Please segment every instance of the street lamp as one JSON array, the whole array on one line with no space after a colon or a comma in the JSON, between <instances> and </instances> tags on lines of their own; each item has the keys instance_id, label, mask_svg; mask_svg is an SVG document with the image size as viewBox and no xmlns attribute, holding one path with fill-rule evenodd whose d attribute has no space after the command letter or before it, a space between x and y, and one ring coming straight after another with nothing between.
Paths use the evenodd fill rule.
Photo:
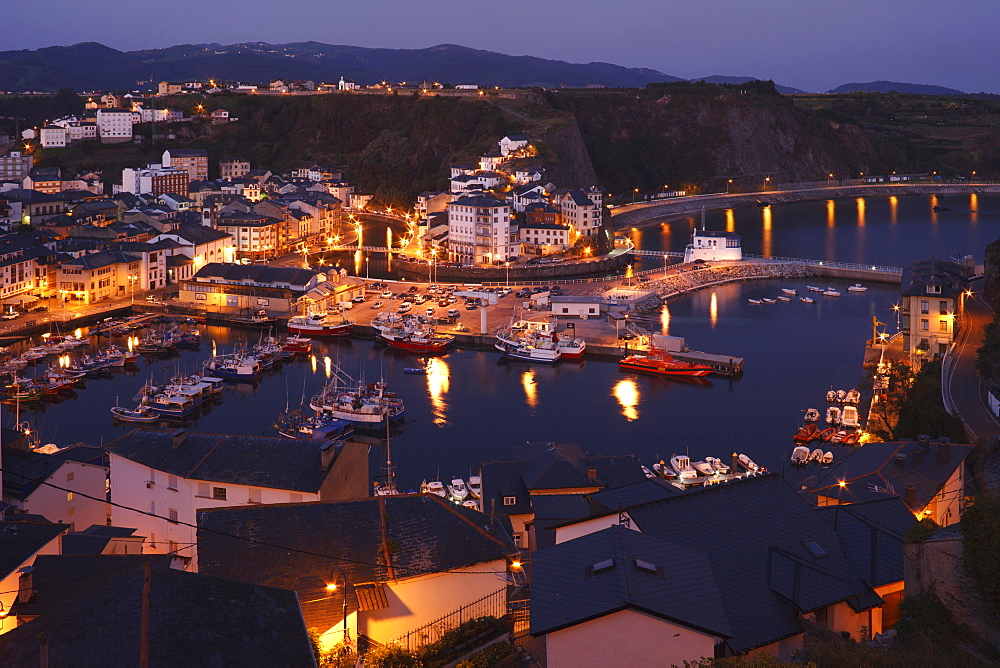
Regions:
<instances>
[{"instance_id":1,"label":"street lamp","mask_svg":"<svg viewBox=\"0 0 1000 668\"><path fill-rule=\"evenodd\" d=\"M637 187L633 189L632 199L632 203L634 204L636 195L639 191L639 188Z\"/></svg>"},{"instance_id":2,"label":"street lamp","mask_svg":"<svg viewBox=\"0 0 1000 668\"><path fill-rule=\"evenodd\" d=\"M770 182L770 178L769 176L765 178L764 185L764 190L767 190L767 188Z\"/></svg>"},{"instance_id":3,"label":"street lamp","mask_svg":"<svg viewBox=\"0 0 1000 668\"><path fill-rule=\"evenodd\" d=\"M339 588L333 573L339 572L343 580L343 622L344 642L346 645L349 641L349 636L347 623L348 611L348 606L347 597L348 593L347 588L348 582L346 574L341 568L336 566L332 568L330 580L326 585L326 591L333 593Z\"/></svg>"},{"instance_id":4,"label":"street lamp","mask_svg":"<svg viewBox=\"0 0 1000 668\"><path fill-rule=\"evenodd\" d=\"M829 188L832 184L833 173L829 173L828 176L828 186Z\"/></svg>"},{"instance_id":5,"label":"street lamp","mask_svg":"<svg viewBox=\"0 0 1000 668\"><path fill-rule=\"evenodd\" d=\"M506 285L508 288L510 283L509 280L509 275L510 261L506 261L505 263L506 271Z\"/></svg>"},{"instance_id":6,"label":"street lamp","mask_svg":"<svg viewBox=\"0 0 1000 668\"><path fill-rule=\"evenodd\" d=\"M730 194L731 190L731 186L733 183L733 179L729 179L727 180L726 189L726 194Z\"/></svg>"},{"instance_id":7,"label":"street lamp","mask_svg":"<svg viewBox=\"0 0 1000 668\"><path fill-rule=\"evenodd\" d=\"M139 279L138 275L133 274L128 276L129 282L130 282L131 302L134 306L134 288L135 282Z\"/></svg>"}]
</instances>

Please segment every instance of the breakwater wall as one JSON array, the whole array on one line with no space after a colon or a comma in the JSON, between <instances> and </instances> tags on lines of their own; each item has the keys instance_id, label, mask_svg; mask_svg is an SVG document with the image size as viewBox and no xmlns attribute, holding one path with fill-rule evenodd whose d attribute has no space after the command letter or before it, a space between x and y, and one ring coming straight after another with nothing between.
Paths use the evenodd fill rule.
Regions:
<instances>
[{"instance_id":1,"label":"breakwater wall","mask_svg":"<svg viewBox=\"0 0 1000 668\"><path fill-rule=\"evenodd\" d=\"M413 261L400 258L392 261L393 269L410 280L429 281L433 271L433 279L442 282L498 282L505 281L518 282L589 275L608 272L620 269L630 263L630 257L626 254L617 255L588 260L572 261L543 265L514 265L508 268L501 266L477 267L454 267L438 265L434 267L424 262Z\"/></svg>"}]
</instances>

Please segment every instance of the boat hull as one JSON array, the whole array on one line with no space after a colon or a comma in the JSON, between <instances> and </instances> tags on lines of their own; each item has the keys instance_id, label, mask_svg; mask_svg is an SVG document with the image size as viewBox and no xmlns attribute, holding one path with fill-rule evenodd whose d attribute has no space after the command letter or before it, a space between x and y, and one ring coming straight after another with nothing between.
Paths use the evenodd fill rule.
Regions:
<instances>
[{"instance_id":1,"label":"boat hull","mask_svg":"<svg viewBox=\"0 0 1000 668\"><path fill-rule=\"evenodd\" d=\"M295 334L304 335L313 338L336 338L349 336L353 327L353 323L344 324L333 326L327 326L303 324L295 324L289 323L287 327L288 331Z\"/></svg>"},{"instance_id":2,"label":"boat hull","mask_svg":"<svg viewBox=\"0 0 1000 668\"><path fill-rule=\"evenodd\" d=\"M586 344L579 347L560 347L559 351L562 359L569 360L579 360L583 358L586 350Z\"/></svg>"},{"instance_id":3,"label":"boat hull","mask_svg":"<svg viewBox=\"0 0 1000 668\"><path fill-rule=\"evenodd\" d=\"M713 370L708 367L693 366L689 367L654 365L645 364L641 362L623 360L619 363L620 369L636 372L657 375L674 376L700 377L710 374Z\"/></svg>"},{"instance_id":4,"label":"boat hull","mask_svg":"<svg viewBox=\"0 0 1000 668\"><path fill-rule=\"evenodd\" d=\"M386 342L388 347L399 350L416 353L442 353L446 351L447 347L452 340L436 341L405 339L397 339L393 337L384 335L380 337Z\"/></svg>"},{"instance_id":5,"label":"boat hull","mask_svg":"<svg viewBox=\"0 0 1000 668\"><path fill-rule=\"evenodd\" d=\"M561 355L558 350L529 349L511 344L506 344L498 342L495 346L502 354L505 358L516 361L531 362L549 364L555 364L560 361Z\"/></svg>"}]
</instances>

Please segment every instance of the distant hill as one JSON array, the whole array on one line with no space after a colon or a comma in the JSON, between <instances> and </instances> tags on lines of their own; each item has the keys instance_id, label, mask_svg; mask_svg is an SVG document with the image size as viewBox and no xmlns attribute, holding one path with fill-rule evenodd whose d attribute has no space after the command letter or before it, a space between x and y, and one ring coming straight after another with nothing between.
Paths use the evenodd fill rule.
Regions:
<instances>
[{"instance_id":1,"label":"distant hill","mask_svg":"<svg viewBox=\"0 0 1000 668\"><path fill-rule=\"evenodd\" d=\"M850 83L839 86L827 92L833 94L855 92L870 92L885 93L894 92L908 94L933 95L966 95L963 91L940 86L899 82L881 81L864 83Z\"/></svg>"},{"instance_id":2,"label":"distant hill","mask_svg":"<svg viewBox=\"0 0 1000 668\"><path fill-rule=\"evenodd\" d=\"M704 81L708 83L725 84L740 84L760 79L756 77L726 76L722 75L713 75L705 77L695 78L688 80L693 82L698 81ZM775 90L783 94L799 94L807 92L796 88L775 84Z\"/></svg>"},{"instance_id":3,"label":"distant hill","mask_svg":"<svg viewBox=\"0 0 1000 668\"><path fill-rule=\"evenodd\" d=\"M67 86L77 90L134 89L140 81L211 79L262 82L278 78L334 82L342 76L363 84L390 81L430 80L455 84L470 83L510 87L533 86L550 87L571 86L644 87L647 83L681 80L652 69L624 67L602 62L579 64L527 56L514 56L449 44L420 49L378 49L307 42L273 45L265 43L180 45L162 49L122 52L91 41L70 46L0 52L0 91L54 91Z\"/></svg>"}]
</instances>

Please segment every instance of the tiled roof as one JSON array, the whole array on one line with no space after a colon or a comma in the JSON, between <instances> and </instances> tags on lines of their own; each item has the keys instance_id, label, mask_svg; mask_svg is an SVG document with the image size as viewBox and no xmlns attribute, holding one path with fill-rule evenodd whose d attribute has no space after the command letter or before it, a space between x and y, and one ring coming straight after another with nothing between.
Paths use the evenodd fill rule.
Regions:
<instances>
[{"instance_id":1,"label":"tiled roof","mask_svg":"<svg viewBox=\"0 0 1000 668\"><path fill-rule=\"evenodd\" d=\"M960 266L952 262L933 259L915 263L904 269L902 277L900 294L905 296L928 295L926 288L929 284L940 286L941 291L932 295L949 298L956 298L965 288L966 280Z\"/></svg>"},{"instance_id":2,"label":"tiled roof","mask_svg":"<svg viewBox=\"0 0 1000 668\"><path fill-rule=\"evenodd\" d=\"M688 547L640 533L619 525L534 553L532 571L531 632L537 634L547 633L624 609L634 609L726 639L733 633L710 561L694 541Z\"/></svg>"},{"instance_id":3,"label":"tiled roof","mask_svg":"<svg viewBox=\"0 0 1000 668\"><path fill-rule=\"evenodd\" d=\"M357 610L359 603L354 586L402 579L502 560L516 551L507 538L510 523L497 522L492 530L487 515L451 503L433 495L410 494L336 502L315 502L214 509L198 513L198 555L200 572L239 580L296 590L309 626L328 628L340 621L342 592L329 593L325 585L334 578L333 567L342 568L349 584L348 610ZM228 536L251 536L259 542L255 545ZM289 552L285 547L313 553ZM271 547L262 543L273 543L283 548ZM446 611L456 607L443 604Z\"/></svg>"},{"instance_id":4,"label":"tiled roof","mask_svg":"<svg viewBox=\"0 0 1000 668\"><path fill-rule=\"evenodd\" d=\"M661 478L644 478L644 479L627 484L594 492L587 495L592 505L594 514L600 514L614 512L627 507L668 498L684 493L684 490Z\"/></svg>"},{"instance_id":5,"label":"tiled roof","mask_svg":"<svg viewBox=\"0 0 1000 668\"><path fill-rule=\"evenodd\" d=\"M300 268L288 267L274 267L263 265L249 265L222 263L209 263L195 274L195 278L216 278L232 282L237 282L248 280L261 284L274 283L283 283L293 286L306 285L315 277L317 272Z\"/></svg>"},{"instance_id":6,"label":"tiled roof","mask_svg":"<svg viewBox=\"0 0 1000 668\"><path fill-rule=\"evenodd\" d=\"M233 435L203 434L181 432L182 443L174 448L174 431L135 430L106 445L108 452L160 471L190 479L313 493L318 492L327 474L321 463L322 454L321 449L327 442L322 440Z\"/></svg>"},{"instance_id":7,"label":"tiled roof","mask_svg":"<svg viewBox=\"0 0 1000 668\"><path fill-rule=\"evenodd\" d=\"M123 538L133 536L137 529L132 528L98 525L93 525L84 530L67 533L62 540L62 555L100 555L110 541L115 538Z\"/></svg>"},{"instance_id":8,"label":"tiled roof","mask_svg":"<svg viewBox=\"0 0 1000 668\"><path fill-rule=\"evenodd\" d=\"M479 207L496 207L507 206L506 202L496 199L495 197L483 195L484 196L466 196L453 201L450 204L462 206Z\"/></svg>"},{"instance_id":9,"label":"tiled roof","mask_svg":"<svg viewBox=\"0 0 1000 668\"><path fill-rule=\"evenodd\" d=\"M555 545L555 531L550 528L573 520L577 520L590 516L590 505L585 497L579 494L545 494L532 497L532 507L534 515L534 525L535 549L542 549Z\"/></svg>"},{"instance_id":10,"label":"tiled roof","mask_svg":"<svg viewBox=\"0 0 1000 668\"><path fill-rule=\"evenodd\" d=\"M50 542L69 529L69 525L49 523L35 517L8 515L8 521L0 521L0 580L4 579Z\"/></svg>"},{"instance_id":11,"label":"tiled roof","mask_svg":"<svg viewBox=\"0 0 1000 668\"><path fill-rule=\"evenodd\" d=\"M63 263L63 266L77 266L82 269L91 270L116 264L126 264L140 261L140 258L122 252L105 250L85 255L75 259Z\"/></svg>"},{"instance_id":12,"label":"tiled roof","mask_svg":"<svg viewBox=\"0 0 1000 668\"><path fill-rule=\"evenodd\" d=\"M204 666L243 665L315 666L315 659L294 592L241 583L170 569L156 568L151 565L125 570L123 575L56 609L0 636L0 664L14 668L39 665L39 638L45 637L50 665L140 666L140 657L147 656L149 666Z\"/></svg>"}]
</instances>

